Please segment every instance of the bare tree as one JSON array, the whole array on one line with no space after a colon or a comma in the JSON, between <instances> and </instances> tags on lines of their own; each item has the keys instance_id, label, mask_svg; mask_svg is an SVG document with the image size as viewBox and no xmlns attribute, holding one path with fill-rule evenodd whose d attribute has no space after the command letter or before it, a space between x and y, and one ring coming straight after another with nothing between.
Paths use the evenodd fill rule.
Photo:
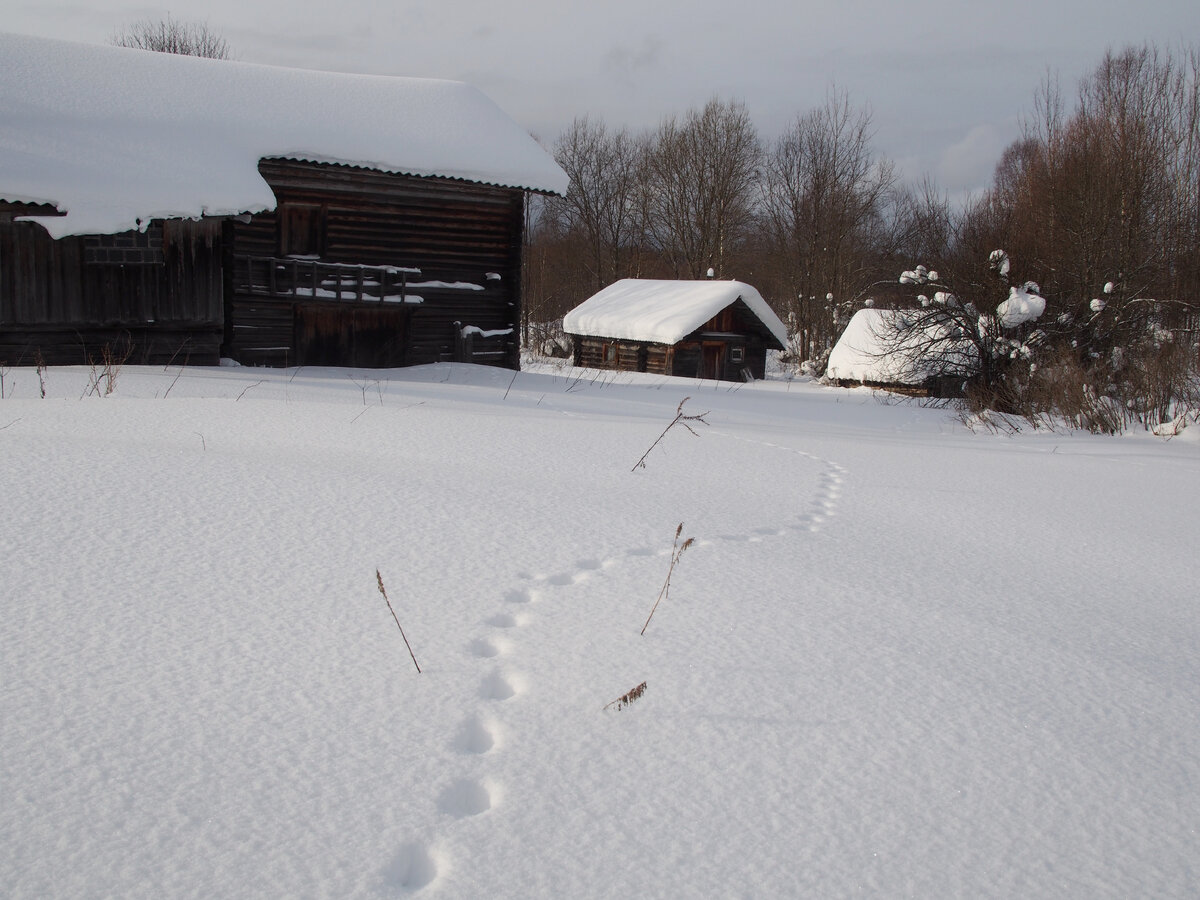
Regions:
<instances>
[{"instance_id":1,"label":"bare tree","mask_svg":"<svg viewBox=\"0 0 1200 900\"><path fill-rule=\"evenodd\" d=\"M805 348L829 343L839 319L834 303L848 300L878 276L869 265L881 238L885 207L895 179L892 163L876 157L872 149L871 112L852 107L847 93L832 89L823 106L798 117L765 158L762 186L762 206L771 252L779 258L788 298L787 309Z\"/></svg>"},{"instance_id":2,"label":"bare tree","mask_svg":"<svg viewBox=\"0 0 1200 900\"><path fill-rule=\"evenodd\" d=\"M565 231L577 231L587 246L586 260L594 291L629 273L630 258L641 243L643 206L641 202L644 144L625 130L609 131L603 122L585 117L573 122L555 144L554 157L571 180L567 195L551 202L550 213L557 216Z\"/></svg>"},{"instance_id":3,"label":"bare tree","mask_svg":"<svg viewBox=\"0 0 1200 900\"><path fill-rule=\"evenodd\" d=\"M659 252L669 261L676 277L702 278L710 267L719 277L725 274L730 258L752 224L760 155L760 141L743 103L722 101L714 98L701 111L691 110L680 122L673 117L664 121L655 134L647 156L646 211L649 234Z\"/></svg>"},{"instance_id":4,"label":"bare tree","mask_svg":"<svg viewBox=\"0 0 1200 900\"><path fill-rule=\"evenodd\" d=\"M891 233L889 244L899 256L909 259L944 259L952 252L956 233L956 217L947 197L927 175L915 185L906 185L896 191L892 200Z\"/></svg>"},{"instance_id":5,"label":"bare tree","mask_svg":"<svg viewBox=\"0 0 1200 900\"><path fill-rule=\"evenodd\" d=\"M1081 85L1072 111L1049 80L1035 101L1036 116L1000 159L991 190L968 208L957 228L948 278L932 278L923 305L899 319L909 344L891 343L909 353L918 345L925 362L943 359L947 335L974 348L970 378L981 404L1036 417L1050 412L1091 430L1114 431L1137 421L1148 427L1196 413L1197 327L1200 322L1200 271L1196 246L1200 231L1200 55L1193 49L1183 59L1145 46L1109 54ZM1008 247L1045 291L1008 286L1013 295L995 306L994 280L981 270L979 258L997 259L996 246ZM1035 325L1011 322L1007 309L1032 302L1045 309Z\"/></svg>"},{"instance_id":6,"label":"bare tree","mask_svg":"<svg viewBox=\"0 0 1200 900\"><path fill-rule=\"evenodd\" d=\"M163 19L138 21L113 34L110 42L116 46L160 52L224 60L230 58L230 49L225 39L212 31L206 23L192 23L175 20L169 14Z\"/></svg>"},{"instance_id":7,"label":"bare tree","mask_svg":"<svg viewBox=\"0 0 1200 900\"><path fill-rule=\"evenodd\" d=\"M1075 110L1068 116L1053 88L1043 90L1038 99L1039 116L1001 161L990 201L991 226L1004 232L989 236L990 243L1002 241L1027 260L1039 279L1057 299L1056 310L1078 343L1080 325L1093 316L1092 304L1104 284L1113 283L1104 305L1111 320L1120 312L1136 331L1154 315L1171 315L1166 308L1154 313L1142 298L1154 297L1160 305L1174 306L1194 300L1200 292L1196 262L1200 152L1200 82L1195 49L1183 61L1148 46L1109 54L1080 87ZM1119 342L1133 336L1113 334Z\"/></svg>"}]
</instances>

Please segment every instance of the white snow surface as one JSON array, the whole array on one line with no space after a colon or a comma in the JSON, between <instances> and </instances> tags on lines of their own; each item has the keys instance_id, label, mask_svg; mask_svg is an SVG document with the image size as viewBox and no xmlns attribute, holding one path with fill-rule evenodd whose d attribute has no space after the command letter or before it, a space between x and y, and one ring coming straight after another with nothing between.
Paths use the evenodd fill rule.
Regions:
<instances>
[{"instance_id":1,"label":"white snow surface","mask_svg":"<svg viewBox=\"0 0 1200 900\"><path fill-rule=\"evenodd\" d=\"M261 157L340 163L419 176L436 176L562 193L567 189L567 176L531 136L477 89L459 82L297 70L0 33L0 197L52 203L68 215L39 219L53 235L117 232L147 225L151 218L236 214L273 209L277 200L256 169Z\"/></svg>"},{"instance_id":2,"label":"white snow surface","mask_svg":"<svg viewBox=\"0 0 1200 900\"><path fill-rule=\"evenodd\" d=\"M739 298L785 347L788 341L786 328L755 288L741 281L622 279L606 287L569 312L563 319L564 332L617 339L674 344L693 332Z\"/></svg>"},{"instance_id":3,"label":"white snow surface","mask_svg":"<svg viewBox=\"0 0 1200 900\"><path fill-rule=\"evenodd\" d=\"M44 400L33 368L6 369L0 411L0 496L7 521L0 534L0 890L6 898L546 897L1195 897L1200 796L1200 618L1196 612L1200 447L1190 427L1174 438L969 430L951 412L797 379L741 385L537 366L521 373L453 364L397 370L124 367L108 397L88 392L88 368L49 368ZM694 540L643 637L638 635L665 578L678 523ZM631 472L686 398L684 413L707 413L696 437L676 428ZM418 675L376 583L376 569L423 671ZM602 708L644 681L645 695L620 713Z\"/></svg>"},{"instance_id":4,"label":"white snow surface","mask_svg":"<svg viewBox=\"0 0 1200 900\"><path fill-rule=\"evenodd\" d=\"M896 324L905 312L886 309L864 308L854 314L831 351L826 369L826 376L832 379L883 384L918 384L938 373L935 367L922 361L919 357L904 351L902 339L900 349L888 347L896 333ZM964 341L962 353L964 363L973 349ZM925 332L914 337L924 341L929 331ZM936 325L929 328L945 329Z\"/></svg>"}]
</instances>

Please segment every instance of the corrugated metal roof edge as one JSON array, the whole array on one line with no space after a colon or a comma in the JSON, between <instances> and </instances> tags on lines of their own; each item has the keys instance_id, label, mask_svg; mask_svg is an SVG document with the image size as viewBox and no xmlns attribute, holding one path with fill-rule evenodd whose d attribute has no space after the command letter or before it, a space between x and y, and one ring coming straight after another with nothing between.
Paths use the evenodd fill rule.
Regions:
<instances>
[{"instance_id":1,"label":"corrugated metal roof edge","mask_svg":"<svg viewBox=\"0 0 1200 900\"><path fill-rule=\"evenodd\" d=\"M470 184L518 190L549 196L563 196L552 189L494 181L484 181L463 176L440 174L421 173L399 169L320 159L302 155L274 155L262 158L311 163L418 178L434 178Z\"/></svg>"}]
</instances>

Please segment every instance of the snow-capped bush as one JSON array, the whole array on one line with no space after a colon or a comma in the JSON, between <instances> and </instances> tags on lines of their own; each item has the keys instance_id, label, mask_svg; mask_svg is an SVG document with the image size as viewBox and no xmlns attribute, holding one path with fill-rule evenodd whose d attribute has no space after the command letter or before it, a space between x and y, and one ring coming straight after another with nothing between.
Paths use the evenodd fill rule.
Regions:
<instances>
[{"instance_id":1,"label":"snow-capped bush","mask_svg":"<svg viewBox=\"0 0 1200 900\"><path fill-rule=\"evenodd\" d=\"M998 305L996 311L1002 326L1010 328L1035 320L1044 313L1046 302L1040 295L1038 286L1033 282L1027 282L1021 287L1011 286L1009 297Z\"/></svg>"}]
</instances>

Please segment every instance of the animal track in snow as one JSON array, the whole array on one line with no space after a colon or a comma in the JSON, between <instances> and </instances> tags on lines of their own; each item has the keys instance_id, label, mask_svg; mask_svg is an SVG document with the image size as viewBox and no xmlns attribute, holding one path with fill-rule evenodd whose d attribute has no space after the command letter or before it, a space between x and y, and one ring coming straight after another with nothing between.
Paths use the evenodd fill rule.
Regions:
<instances>
[{"instance_id":1,"label":"animal track in snow","mask_svg":"<svg viewBox=\"0 0 1200 900\"><path fill-rule=\"evenodd\" d=\"M547 588L568 587L596 576L598 572L622 565L623 561L671 556L673 549L659 545L631 547L603 558L589 557L576 560L574 566L554 574L522 572L517 575L521 583L503 592L502 597L512 611L496 612L483 621L491 629L511 629L527 624L533 617L533 604L557 593ZM846 468L801 450L758 441L748 441L799 455L820 467L815 490L807 497L807 507L784 525L763 525L696 541L698 546L711 546L714 542L757 543L797 530L815 532L835 513L844 485ZM498 708L487 704L507 701L523 693L527 686L522 676L498 667L480 679L477 696L485 703L480 713L466 715L451 738L450 746L460 754L474 756L493 754L499 746L495 721L482 710ZM458 820L480 815L496 805L499 790L494 784L462 777L445 785L436 796L437 809ZM389 885L412 891L419 890L438 878L438 861L420 845L406 845L385 873ZM490 660L510 653L513 634L502 637L494 631L469 641L468 652L478 660Z\"/></svg>"},{"instance_id":2,"label":"animal track in snow","mask_svg":"<svg viewBox=\"0 0 1200 900\"><path fill-rule=\"evenodd\" d=\"M845 469L837 463L822 460L826 468L819 478L817 492L810 502L810 514L800 517L801 525L807 525L810 531L816 531L821 523L835 514L843 486Z\"/></svg>"},{"instance_id":3,"label":"animal track in snow","mask_svg":"<svg viewBox=\"0 0 1200 900\"><path fill-rule=\"evenodd\" d=\"M806 451L770 442L750 439L722 432L715 433L736 440L793 453L821 466L814 494L810 496L806 509L793 520L794 526L802 531L817 532L827 519L835 515L847 472L844 466ZM749 535L722 535L721 540L758 542L764 537L785 535L788 528L773 528L764 526L753 529Z\"/></svg>"},{"instance_id":4,"label":"animal track in snow","mask_svg":"<svg viewBox=\"0 0 1200 900\"><path fill-rule=\"evenodd\" d=\"M409 843L402 846L392 861L385 868L382 874L386 888L398 888L407 892L415 892L427 886L437 878L438 868L435 858L425 847L417 843Z\"/></svg>"},{"instance_id":5,"label":"animal track in snow","mask_svg":"<svg viewBox=\"0 0 1200 900\"><path fill-rule=\"evenodd\" d=\"M502 701L512 698L519 692L518 686L498 670L485 677L481 683L479 692L482 699Z\"/></svg>"},{"instance_id":6,"label":"animal track in snow","mask_svg":"<svg viewBox=\"0 0 1200 900\"><path fill-rule=\"evenodd\" d=\"M461 723L453 741L454 748L462 753L475 755L487 753L495 747L495 736L492 728L481 719L477 717L469 717Z\"/></svg>"},{"instance_id":7,"label":"animal track in snow","mask_svg":"<svg viewBox=\"0 0 1200 900\"><path fill-rule=\"evenodd\" d=\"M520 623L516 617L507 613L501 613L490 617L486 620L486 624L495 628L512 628L517 627Z\"/></svg>"},{"instance_id":8,"label":"animal track in snow","mask_svg":"<svg viewBox=\"0 0 1200 900\"><path fill-rule=\"evenodd\" d=\"M535 598L534 594L531 590L524 588L515 588L507 592L504 598L507 602L523 604L532 602Z\"/></svg>"},{"instance_id":9,"label":"animal track in snow","mask_svg":"<svg viewBox=\"0 0 1200 900\"><path fill-rule=\"evenodd\" d=\"M491 792L481 783L468 779L459 779L446 786L438 795L437 804L441 811L457 818L463 818L480 814L489 810L492 806Z\"/></svg>"},{"instance_id":10,"label":"animal track in snow","mask_svg":"<svg viewBox=\"0 0 1200 900\"><path fill-rule=\"evenodd\" d=\"M497 642L484 638L479 638L470 642L469 648L472 655L481 658L492 658L500 655L504 650L503 645Z\"/></svg>"}]
</instances>

